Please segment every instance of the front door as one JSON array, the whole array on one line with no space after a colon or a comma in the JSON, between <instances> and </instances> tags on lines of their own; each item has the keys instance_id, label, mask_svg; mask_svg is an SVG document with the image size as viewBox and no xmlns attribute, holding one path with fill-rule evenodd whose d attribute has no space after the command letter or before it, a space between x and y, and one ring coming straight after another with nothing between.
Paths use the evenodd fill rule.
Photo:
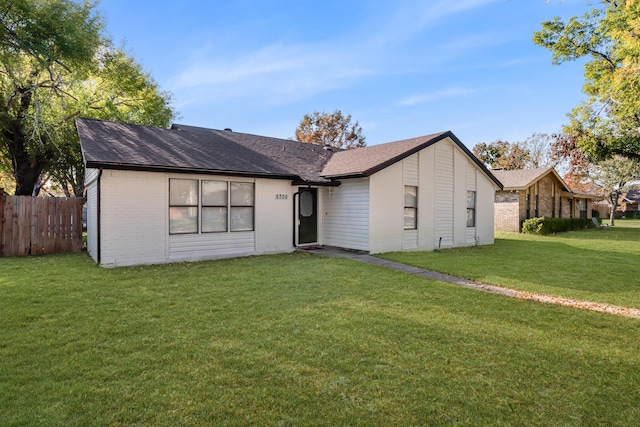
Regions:
<instances>
[{"instance_id":1,"label":"front door","mask_svg":"<svg viewBox=\"0 0 640 427\"><path fill-rule=\"evenodd\" d=\"M304 244L317 243L318 237L317 212L317 189L313 188L300 188L299 191L298 218L299 231L298 238L298 244Z\"/></svg>"}]
</instances>

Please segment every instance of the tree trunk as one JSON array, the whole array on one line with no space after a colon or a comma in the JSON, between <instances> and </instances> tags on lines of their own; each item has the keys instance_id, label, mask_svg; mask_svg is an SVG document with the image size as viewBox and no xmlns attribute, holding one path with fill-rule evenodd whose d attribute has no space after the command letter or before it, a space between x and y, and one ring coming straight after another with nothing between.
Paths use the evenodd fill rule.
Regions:
<instances>
[{"instance_id":1,"label":"tree trunk","mask_svg":"<svg viewBox=\"0 0 640 427\"><path fill-rule=\"evenodd\" d=\"M34 195L36 189L39 193L40 185L40 179L41 173L45 165L43 161L32 162L28 159L22 158L23 159L14 158L14 177L16 181L16 186L15 195L37 196L37 191Z\"/></svg>"},{"instance_id":2,"label":"tree trunk","mask_svg":"<svg viewBox=\"0 0 640 427\"><path fill-rule=\"evenodd\" d=\"M15 195L24 195L31 196L38 185L40 180L40 175L47 163L47 155L29 154L21 125L19 120L11 120L9 127L2 132L2 138L12 160L13 174L16 184Z\"/></svg>"},{"instance_id":3,"label":"tree trunk","mask_svg":"<svg viewBox=\"0 0 640 427\"><path fill-rule=\"evenodd\" d=\"M610 220L610 226L614 226L615 214L618 205L618 201L620 194L619 190L609 194L609 196L611 205Z\"/></svg>"},{"instance_id":4,"label":"tree trunk","mask_svg":"<svg viewBox=\"0 0 640 427\"><path fill-rule=\"evenodd\" d=\"M614 222L615 212L616 207L617 206L613 205L611 210L610 217L610 226L614 226Z\"/></svg>"}]
</instances>

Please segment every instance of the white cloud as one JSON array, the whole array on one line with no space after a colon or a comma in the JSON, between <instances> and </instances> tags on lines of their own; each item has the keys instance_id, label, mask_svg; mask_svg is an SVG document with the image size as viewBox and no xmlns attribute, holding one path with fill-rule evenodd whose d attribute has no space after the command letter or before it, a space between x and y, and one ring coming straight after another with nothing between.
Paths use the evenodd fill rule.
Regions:
<instances>
[{"instance_id":1,"label":"white cloud","mask_svg":"<svg viewBox=\"0 0 640 427\"><path fill-rule=\"evenodd\" d=\"M314 43L285 44L277 42L266 44L253 50L235 50L218 46L215 50L201 47L193 50L192 59L186 62L184 69L170 80L169 90L177 94L176 103L178 108L233 99L241 99L274 105L289 103L331 91L348 89L355 85L361 84L364 78L398 71L397 63L402 62L406 71L417 64L417 69L425 70L424 59L431 63L454 59L467 49L477 48L482 44L494 44L496 39L479 36L469 39L452 40L448 45L433 46L433 50L440 53L436 56L418 56L406 51L403 46L425 31L431 24L451 15L467 12L499 0L440 0L434 3L411 2L402 4L395 9L391 16L381 17L383 25L374 27L376 31L361 32L363 28L368 28L372 23L355 22L353 33Z\"/></svg>"},{"instance_id":2,"label":"white cloud","mask_svg":"<svg viewBox=\"0 0 640 427\"><path fill-rule=\"evenodd\" d=\"M355 79L374 73L370 66L365 65L364 58L360 57L349 48L338 48L331 46L309 45L291 45L273 44L254 51L244 52L229 58L227 52L214 53L209 56L216 59L196 59L172 80L171 90L177 93L188 93L193 100L208 97L220 98L237 97L249 97L265 99L273 103L307 97L330 90L338 89L350 85Z\"/></svg>"},{"instance_id":3,"label":"white cloud","mask_svg":"<svg viewBox=\"0 0 640 427\"><path fill-rule=\"evenodd\" d=\"M431 92L418 94L416 94L403 99L397 104L401 107L406 107L433 102L438 100L452 98L457 98L466 96L475 93L476 90L457 87L451 87Z\"/></svg>"}]
</instances>

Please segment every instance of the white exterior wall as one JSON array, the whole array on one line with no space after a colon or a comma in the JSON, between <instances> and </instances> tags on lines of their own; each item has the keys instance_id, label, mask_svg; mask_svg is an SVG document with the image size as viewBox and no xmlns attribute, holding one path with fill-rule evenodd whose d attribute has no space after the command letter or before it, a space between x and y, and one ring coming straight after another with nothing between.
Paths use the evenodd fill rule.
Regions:
<instances>
[{"instance_id":1,"label":"white exterior wall","mask_svg":"<svg viewBox=\"0 0 640 427\"><path fill-rule=\"evenodd\" d=\"M107 266L117 266L157 263L166 261L168 200L168 182L165 174L128 171L104 170L100 178L100 264Z\"/></svg>"},{"instance_id":2,"label":"white exterior wall","mask_svg":"<svg viewBox=\"0 0 640 427\"><path fill-rule=\"evenodd\" d=\"M371 187L370 192L371 196L370 245L370 253L378 253L402 250L404 227L404 185L403 162L400 161L370 176ZM417 198L420 200L420 193Z\"/></svg>"},{"instance_id":3,"label":"white exterior wall","mask_svg":"<svg viewBox=\"0 0 640 427\"><path fill-rule=\"evenodd\" d=\"M496 184L483 173L478 171L477 175L476 212L476 236L478 244L494 244L494 205L495 193L497 189Z\"/></svg>"},{"instance_id":4,"label":"white exterior wall","mask_svg":"<svg viewBox=\"0 0 640 427\"><path fill-rule=\"evenodd\" d=\"M319 238L321 243L325 245L358 250L369 251L369 202L369 180L365 178L342 180L342 184L337 187L326 187L319 191L320 207L319 229L321 230Z\"/></svg>"},{"instance_id":5,"label":"white exterior wall","mask_svg":"<svg viewBox=\"0 0 640 427\"><path fill-rule=\"evenodd\" d=\"M458 247L476 244L476 237L481 245L493 243L493 202L496 186L468 156L451 140L445 139L371 176L370 252L375 253L406 250L432 250L438 248ZM404 185L418 185L418 230L404 230ZM466 205L467 191L476 191L476 227L466 227Z\"/></svg>"},{"instance_id":6,"label":"white exterior wall","mask_svg":"<svg viewBox=\"0 0 640 427\"><path fill-rule=\"evenodd\" d=\"M454 220L459 219L459 215L455 215L454 205L456 200L454 191L455 179L454 151L453 144L446 139L435 144L435 198L434 202L435 210L435 248L449 248L454 246Z\"/></svg>"},{"instance_id":7,"label":"white exterior wall","mask_svg":"<svg viewBox=\"0 0 640 427\"><path fill-rule=\"evenodd\" d=\"M101 204L100 264L106 266L119 266L186 261L293 251L293 195L295 191L289 180L251 179L235 177L105 170L100 180ZM169 178L208 180L220 180L255 183L254 231L242 232L208 233L169 235L168 215L169 205ZM97 230L89 233L87 241L96 242ZM88 214L97 204L89 198ZM95 243L95 254L99 250Z\"/></svg>"},{"instance_id":8,"label":"white exterior wall","mask_svg":"<svg viewBox=\"0 0 640 427\"><path fill-rule=\"evenodd\" d=\"M97 181L100 171L97 169L87 169L85 173L85 183L89 183L86 187L87 197L87 251L88 253L94 261L98 262L98 238L98 219L97 215L98 211L98 181Z\"/></svg>"}]
</instances>

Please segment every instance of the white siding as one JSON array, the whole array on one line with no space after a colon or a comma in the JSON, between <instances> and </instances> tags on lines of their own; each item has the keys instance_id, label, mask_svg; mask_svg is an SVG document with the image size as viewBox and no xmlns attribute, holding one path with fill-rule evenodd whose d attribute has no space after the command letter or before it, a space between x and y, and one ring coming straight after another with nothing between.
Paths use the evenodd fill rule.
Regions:
<instances>
[{"instance_id":1,"label":"white siding","mask_svg":"<svg viewBox=\"0 0 640 427\"><path fill-rule=\"evenodd\" d=\"M483 173L478 172L476 200L476 236L479 244L494 244L494 206L495 192L497 188L496 184L488 177Z\"/></svg>"},{"instance_id":2,"label":"white siding","mask_svg":"<svg viewBox=\"0 0 640 427\"><path fill-rule=\"evenodd\" d=\"M415 154L406 158L402 161L404 185L418 186L419 164L419 154Z\"/></svg>"},{"instance_id":3,"label":"white siding","mask_svg":"<svg viewBox=\"0 0 640 427\"><path fill-rule=\"evenodd\" d=\"M98 262L98 184L97 177L98 179L99 170L95 169L87 169L85 176L86 177L85 182L90 184L86 187L87 195L87 251L94 261Z\"/></svg>"},{"instance_id":4,"label":"white siding","mask_svg":"<svg viewBox=\"0 0 640 427\"><path fill-rule=\"evenodd\" d=\"M222 257L250 255L255 253L255 232L227 232L223 233L212 233L169 235L169 261L176 261L209 259Z\"/></svg>"},{"instance_id":5,"label":"white siding","mask_svg":"<svg viewBox=\"0 0 640 427\"><path fill-rule=\"evenodd\" d=\"M332 187L324 188L322 192L321 227L322 244L331 246L368 251L369 247L369 181L365 178L362 179L345 179L339 187Z\"/></svg>"},{"instance_id":6,"label":"white siding","mask_svg":"<svg viewBox=\"0 0 640 427\"><path fill-rule=\"evenodd\" d=\"M454 148L446 139L435 144L435 236L435 248L448 248L453 246L454 220Z\"/></svg>"}]
</instances>

